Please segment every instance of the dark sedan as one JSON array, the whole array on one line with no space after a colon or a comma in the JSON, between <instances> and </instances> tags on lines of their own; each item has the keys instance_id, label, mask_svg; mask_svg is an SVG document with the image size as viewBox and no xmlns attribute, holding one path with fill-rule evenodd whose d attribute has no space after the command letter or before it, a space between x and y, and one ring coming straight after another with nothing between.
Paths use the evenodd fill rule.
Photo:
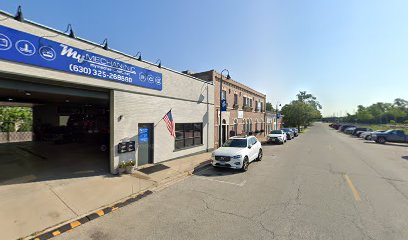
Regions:
<instances>
[{"instance_id":1,"label":"dark sedan","mask_svg":"<svg viewBox=\"0 0 408 240\"><path fill-rule=\"evenodd\" d=\"M291 128L283 128L282 130L286 133L288 141L289 140L290 140L294 138L295 137L294 132Z\"/></svg>"}]
</instances>

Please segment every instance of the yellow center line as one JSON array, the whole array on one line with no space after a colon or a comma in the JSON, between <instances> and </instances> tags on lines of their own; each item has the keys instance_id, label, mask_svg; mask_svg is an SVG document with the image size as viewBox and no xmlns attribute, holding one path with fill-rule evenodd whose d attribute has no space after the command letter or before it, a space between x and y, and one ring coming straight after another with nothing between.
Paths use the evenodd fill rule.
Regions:
<instances>
[{"instance_id":1,"label":"yellow center line","mask_svg":"<svg viewBox=\"0 0 408 240\"><path fill-rule=\"evenodd\" d=\"M360 195L359 193L353 184L351 180L348 175L344 174L343 176L345 179L350 188L353 193L354 197L356 201L361 201Z\"/></svg>"}]
</instances>

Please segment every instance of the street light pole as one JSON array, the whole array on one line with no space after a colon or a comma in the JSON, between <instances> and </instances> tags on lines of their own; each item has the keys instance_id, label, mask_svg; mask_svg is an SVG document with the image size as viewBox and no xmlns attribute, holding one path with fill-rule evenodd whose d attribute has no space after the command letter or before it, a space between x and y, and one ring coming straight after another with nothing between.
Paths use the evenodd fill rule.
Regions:
<instances>
[{"instance_id":1,"label":"street light pole","mask_svg":"<svg viewBox=\"0 0 408 240\"><path fill-rule=\"evenodd\" d=\"M230 79L229 71L226 69L225 69L221 71L220 75L220 90L219 95L220 93L219 111L219 138L218 147L221 147L222 143L222 94L223 76L223 72L227 72L227 79Z\"/></svg>"},{"instance_id":2,"label":"street light pole","mask_svg":"<svg viewBox=\"0 0 408 240\"><path fill-rule=\"evenodd\" d=\"M278 108L278 103L280 107L282 105L278 102L277 101L276 107L276 111L275 120L276 118L275 125L277 131L278 129L278 111L279 113Z\"/></svg>"}]
</instances>

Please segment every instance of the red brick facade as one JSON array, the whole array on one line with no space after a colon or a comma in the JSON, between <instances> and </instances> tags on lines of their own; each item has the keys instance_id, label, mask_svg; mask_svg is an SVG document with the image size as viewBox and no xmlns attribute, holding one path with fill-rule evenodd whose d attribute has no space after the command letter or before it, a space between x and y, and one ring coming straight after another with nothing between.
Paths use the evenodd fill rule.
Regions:
<instances>
[{"instance_id":1,"label":"red brick facade","mask_svg":"<svg viewBox=\"0 0 408 240\"><path fill-rule=\"evenodd\" d=\"M266 137L265 128L265 117L266 95L256 91L247 86L244 85L231 79L227 80L224 75L222 89L226 95L227 111L222 113L222 140L224 141L230 137L236 135L247 135L251 134L262 140ZM201 79L214 82L214 100L215 104L214 119L214 143L215 147L218 147L219 139L219 124L220 118L219 114L220 106L220 79L221 75L215 71L211 70L206 72L198 73L192 75ZM238 115L240 111L241 116Z\"/></svg>"}]
</instances>

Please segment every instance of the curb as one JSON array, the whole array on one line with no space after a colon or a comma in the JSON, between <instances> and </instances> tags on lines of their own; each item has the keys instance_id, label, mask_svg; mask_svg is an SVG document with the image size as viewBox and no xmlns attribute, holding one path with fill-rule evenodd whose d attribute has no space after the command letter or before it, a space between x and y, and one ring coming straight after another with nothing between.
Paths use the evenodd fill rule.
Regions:
<instances>
[{"instance_id":1,"label":"curb","mask_svg":"<svg viewBox=\"0 0 408 240\"><path fill-rule=\"evenodd\" d=\"M34 240L45 240L50 239L63 233L71 230L93 220L94 220L107 214L115 211L139 200L147 196L152 194L154 192L148 190L142 193L141 193L134 197L129 198L124 201L114 204L113 206L107 207L101 210L96 211L86 216L63 225L53 229L47 231L41 234L33 237L27 239Z\"/></svg>"},{"instance_id":2,"label":"curb","mask_svg":"<svg viewBox=\"0 0 408 240\"><path fill-rule=\"evenodd\" d=\"M47 240L60 235L93 220L103 216L109 213L116 211L121 208L137 201L155 192L163 189L180 179L181 180L190 175L194 172L199 171L207 167L211 164L211 160L208 160L199 164L193 169L189 171L184 172L170 179L166 179L158 184L163 186L157 186L138 194L123 201L117 203L112 206L103 208L78 219L71 221L61 226L48 228L43 230L41 234L36 234L36 236L23 238L29 240Z\"/></svg>"}]
</instances>

